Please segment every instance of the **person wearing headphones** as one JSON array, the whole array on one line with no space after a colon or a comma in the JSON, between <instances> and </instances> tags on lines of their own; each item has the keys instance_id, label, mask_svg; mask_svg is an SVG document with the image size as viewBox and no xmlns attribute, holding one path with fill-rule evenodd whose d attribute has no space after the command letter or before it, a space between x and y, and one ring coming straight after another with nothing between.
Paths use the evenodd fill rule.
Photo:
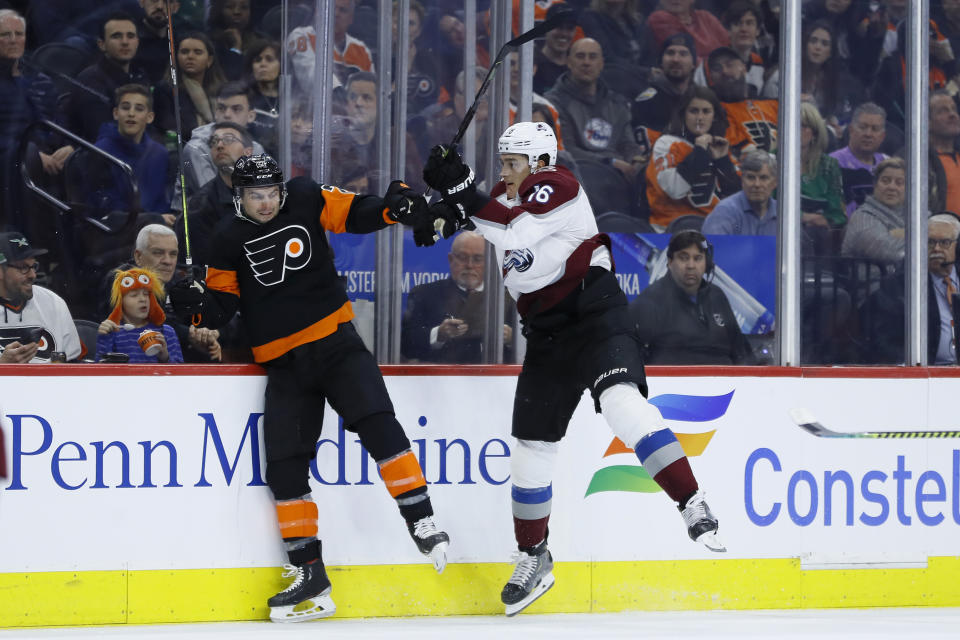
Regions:
<instances>
[{"instance_id":1,"label":"person wearing headphones","mask_svg":"<svg viewBox=\"0 0 960 640\"><path fill-rule=\"evenodd\" d=\"M728 300L722 290L710 282L714 267L713 248L704 235L695 230L684 230L673 235L667 249L667 275L649 286L629 305L629 311L644 349L646 364L697 365L717 365L750 364L754 361L752 350L741 332Z\"/></svg>"}]
</instances>

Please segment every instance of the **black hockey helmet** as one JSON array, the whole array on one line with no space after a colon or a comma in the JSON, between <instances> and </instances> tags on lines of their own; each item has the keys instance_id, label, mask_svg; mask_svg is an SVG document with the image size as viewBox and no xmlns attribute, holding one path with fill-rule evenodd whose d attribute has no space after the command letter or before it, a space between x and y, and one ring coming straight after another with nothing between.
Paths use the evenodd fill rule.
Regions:
<instances>
[{"instance_id":1,"label":"black hockey helmet","mask_svg":"<svg viewBox=\"0 0 960 640\"><path fill-rule=\"evenodd\" d=\"M276 185L280 186L281 204L281 209L285 202L287 193L282 170L274 158L267 154L243 156L235 162L232 180L234 193L233 197L236 215L248 219L243 213L242 202L242 188L247 187L263 187Z\"/></svg>"}]
</instances>

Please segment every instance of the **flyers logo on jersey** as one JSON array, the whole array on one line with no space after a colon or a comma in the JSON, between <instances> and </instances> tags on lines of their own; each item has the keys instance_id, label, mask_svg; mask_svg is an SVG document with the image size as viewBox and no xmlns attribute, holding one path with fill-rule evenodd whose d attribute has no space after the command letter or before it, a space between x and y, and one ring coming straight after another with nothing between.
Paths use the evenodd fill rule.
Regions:
<instances>
[{"instance_id":1,"label":"flyers logo on jersey","mask_svg":"<svg viewBox=\"0 0 960 640\"><path fill-rule=\"evenodd\" d=\"M244 243L244 248L254 276L262 285L271 286L284 282L286 270L294 271L301 269L309 263L311 255L311 242L308 230L301 225L290 225L279 230Z\"/></svg>"}]
</instances>

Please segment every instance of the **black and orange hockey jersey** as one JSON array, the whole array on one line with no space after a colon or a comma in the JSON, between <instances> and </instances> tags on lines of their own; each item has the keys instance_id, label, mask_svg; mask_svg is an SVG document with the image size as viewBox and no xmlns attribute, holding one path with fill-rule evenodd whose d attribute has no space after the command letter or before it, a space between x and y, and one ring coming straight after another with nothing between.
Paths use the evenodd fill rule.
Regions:
<instances>
[{"instance_id":1,"label":"black and orange hockey jersey","mask_svg":"<svg viewBox=\"0 0 960 640\"><path fill-rule=\"evenodd\" d=\"M726 102L722 103L728 119L728 129L725 137L729 140L732 154L738 159L745 146L754 145L760 150L773 151L776 147L779 105L777 100L769 99L748 99L738 102Z\"/></svg>"},{"instance_id":2,"label":"black and orange hockey jersey","mask_svg":"<svg viewBox=\"0 0 960 640\"><path fill-rule=\"evenodd\" d=\"M382 197L355 194L332 187L318 184L307 178L295 178L287 183L288 198L276 217L262 225L237 217L225 221L219 226L213 242L206 280L207 293L201 325L213 327L223 326L239 310L257 362L267 362L300 345L321 339L335 332L339 325L353 318L352 308L334 265L332 252L325 235L325 229L332 232L369 233L384 228L392 222L386 216Z\"/></svg>"}]
</instances>

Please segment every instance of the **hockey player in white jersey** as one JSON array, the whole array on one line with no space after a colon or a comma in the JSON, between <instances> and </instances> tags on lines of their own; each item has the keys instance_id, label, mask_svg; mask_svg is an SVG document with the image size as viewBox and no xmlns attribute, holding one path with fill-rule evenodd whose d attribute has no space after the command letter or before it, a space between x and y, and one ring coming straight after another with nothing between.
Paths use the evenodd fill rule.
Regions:
<instances>
[{"instance_id":1,"label":"hockey player in white jersey","mask_svg":"<svg viewBox=\"0 0 960 640\"><path fill-rule=\"evenodd\" d=\"M442 201L431 206L432 217L443 222L444 237L471 223L494 246L507 288L516 299L528 345L514 400L512 435L518 439L511 458L513 523L518 547L516 568L500 594L508 616L518 613L553 586L552 559L547 543L554 468L559 445L584 389L589 389L596 408L623 443L632 447L647 472L677 504L690 537L714 551L726 551L717 536L718 522L709 509L678 439L664 422L658 409L646 401L647 390L640 346L628 319L627 301L614 275L609 237L599 233L585 191L567 168L555 165L557 146L553 130L545 123L521 122L508 127L499 140L502 179L488 196L477 192L473 173L454 150L434 146L424 170L424 180L442 195Z\"/></svg>"}]
</instances>

